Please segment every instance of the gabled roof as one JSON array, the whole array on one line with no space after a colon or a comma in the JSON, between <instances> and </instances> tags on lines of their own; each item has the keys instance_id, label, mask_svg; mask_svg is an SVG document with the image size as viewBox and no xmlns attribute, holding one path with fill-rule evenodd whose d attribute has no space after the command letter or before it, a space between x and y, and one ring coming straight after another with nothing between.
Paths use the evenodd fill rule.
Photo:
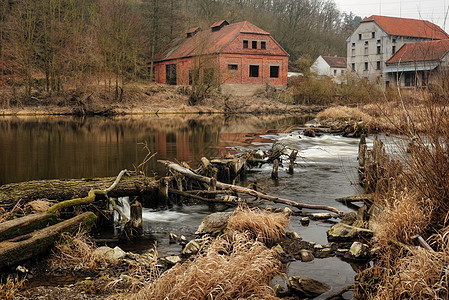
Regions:
<instances>
[{"instance_id":1,"label":"gabled roof","mask_svg":"<svg viewBox=\"0 0 449 300\"><path fill-rule=\"evenodd\" d=\"M214 53L219 53L233 40L241 33L247 33L263 35L269 35L269 33L246 21L223 26L220 30L214 31L211 29L200 31L192 37L181 37L174 40L163 50L157 54L156 59L157 61L168 60ZM214 24L223 24L223 20Z\"/></svg>"},{"instance_id":2,"label":"gabled roof","mask_svg":"<svg viewBox=\"0 0 449 300\"><path fill-rule=\"evenodd\" d=\"M322 57L327 63L331 68L346 68L347 66L347 60L345 57L329 56L322 56Z\"/></svg>"},{"instance_id":3,"label":"gabled roof","mask_svg":"<svg viewBox=\"0 0 449 300\"><path fill-rule=\"evenodd\" d=\"M368 22L374 22L384 30L387 34L392 35L414 37L418 37L432 39L448 39L449 35L443 30L438 26L428 21L424 20L410 19L406 18L390 17L373 15L361 21L361 23Z\"/></svg>"},{"instance_id":4,"label":"gabled roof","mask_svg":"<svg viewBox=\"0 0 449 300\"><path fill-rule=\"evenodd\" d=\"M416 62L435 61L443 59L445 55L449 52L449 39L444 40L430 41L416 43L412 43L406 44L402 47L397 52L394 56L387 61L388 64L393 63L412 62Z\"/></svg>"}]
</instances>

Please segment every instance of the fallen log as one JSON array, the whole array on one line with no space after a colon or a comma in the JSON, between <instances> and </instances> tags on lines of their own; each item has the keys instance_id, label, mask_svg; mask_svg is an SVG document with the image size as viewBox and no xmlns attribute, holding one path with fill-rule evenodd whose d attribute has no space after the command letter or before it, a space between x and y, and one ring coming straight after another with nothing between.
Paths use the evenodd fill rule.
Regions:
<instances>
[{"instance_id":1,"label":"fallen log","mask_svg":"<svg viewBox=\"0 0 449 300\"><path fill-rule=\"evenodd\" d=\"M345 197L341 198L337 198L336 201L340 202L345 203L362 202L372 204L374 200L374 194L370 193L371 194L363 194L352 196Z\"/></svg>"},{"instance_id":2,"label":"fallen log","mask_svg":"<svg viewBox=\"0 0 449 300\"><path fill-rule=\"evenodd\" d=\"M47 213L40 213L36 214L30 215L0 223L0 241L6 240L19 235L27 234L37 229L45 227L49 224L54 224L57 222L57 218L55 214Z\"/></svg>"},{"instance_id":3,"label":"fallen log","mask_svg":"<svg viewBox=\"0 0 449 300\"><path fill-rule=\"evenodd\" d=\"M247 194L258 198L271 201L275 203L280 203L295 207L299 209L306 208L310 209L325 210L329 211L334 212L341 216L344 214L341 210L330 206L320 205L314 205L299 203L290 200L284 199L277 197L264 194L255 190L235 185L223 183L217 181L216 184L217 189L221 189L230 190L239 193ZM169 161L163 160L157 160L161 163L167 167L176 171L192 179L209 184L211 183L211 178L196 174L190 170L183 167L178 164Z\"/></svg>"},{"instance_id":4,"label":"fallen log","mask_svg":"<svg viewBox=\"0 0 449 300\"><path fill-rule=\"evenodd\" d=\"M95 189L102 190L110 186L117 177L107 177L105 178L83 179L57 180L47 180L31 181L19 183L13 183L0 186L0 207L8 211L12 209L16 203L20 200L22 205L34 200L45 198L59 201L81 197L87 194L90 190ZM117 197L138 195L144 193L153 192L157 191L157 181L153 178L142 176L125 176L108 195L112 197Z\"/></svg>"},{"instance_id":5,"label":"fallen log","mask_svg":"<svg viewBox=\"0 0 449 300\"><path fill-rule=\"evenodd\" d=\"M0 242L0 268L13 265L37 255L47 252L61 234L65 232L74 233L79 230L88 230L95 224L96 216L93 212L85 212L85 213L59 223L31 233L6 241Z\"/></svg>"}]
</instances>

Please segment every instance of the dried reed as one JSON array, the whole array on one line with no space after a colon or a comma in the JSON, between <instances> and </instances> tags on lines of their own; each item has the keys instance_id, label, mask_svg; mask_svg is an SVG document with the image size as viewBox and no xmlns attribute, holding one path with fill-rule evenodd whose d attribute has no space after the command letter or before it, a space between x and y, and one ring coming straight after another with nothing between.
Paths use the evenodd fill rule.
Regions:
<instances>
[{"instance_id":1,"label":"dried reed","mask_svg":"<svg viewBox=\"0 0 449 300\"><path fill-rule=\"evenodd\" d=\"M221 237L214 241L206 252L198 256L192 261L188 261L183 264L178 264L166 272L158 279L139 292L133 299L263 299L277 299L273 296L273 292L269 285L272 277L281 273L281 266L274 251L267 248L261 243L253 240L245 234L236 233L231 241Z\"/></svg>"},{"instance_id":2,"label":"dried reed","mask_svg":"<svg viewBox=\"0 0 449 300\"><path fill-rule=\"evenodd\" d=\"M13 278L9 276L8 276L5 281L5 282L0 281L0 299L11 300L9 299L16 299L17 295L18 292L23 288L26 281L26 279L25 278L21 279L16 278L18 277Z\"/></svg>"}]
</instances>

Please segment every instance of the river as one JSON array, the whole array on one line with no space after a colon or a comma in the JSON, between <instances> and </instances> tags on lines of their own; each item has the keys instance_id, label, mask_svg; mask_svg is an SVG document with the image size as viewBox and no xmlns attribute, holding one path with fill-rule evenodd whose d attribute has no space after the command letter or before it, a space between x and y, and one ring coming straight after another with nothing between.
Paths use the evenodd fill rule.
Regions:
<instances>
[{"instance_id":1,"label":"river","mask_svg":"<svg viewBox=\"0 0 449 300\"><path fill-rule=\"evenodd\" d=\"M295 171L292 176L286 172L287 165L281 166L278 180L270 179L271 166L265 165L248 173L242 184L253 181L270 194L304 203L330 205L347 212L352 211L334 199L359 193L356 174L358 140L339 136L325 135L313 138L303 136L304 123L313 117L307 116L254 116L250 115L226 117L219 115L149 115L145 116L126 116L110 118L94 117L89 118L61 117L0 117L0 184L38 179L65 178L84 178L114 176L123 168L132 169L142 161L147 153L142 144L146 143L152 153L157 153L147 166L146 175L164 175L167 171L156 159L164 159L187 162L195 167L201 157L215 157L229 153L237 153L252 149L268 150L275 141L282 141L299 150ZM160 255L178 254L181 248L175 244L169 245L168 232L183 234L190 238L204 217L213 211L222 210L222 206L197 205L176 207L166 210L143 209L145 238L122 246L127 250L145 251L152 247L156 239ZM335 257L305 263L297 261L288 264L287 274L307 276L331 284L332 290L320 297L325 297L352 283L355 273L353 266ZM298 232L305 240L327 245L326 232L333 222L312 221L309 226L301 226L298 217L292 217L290 230Z\"/></svg>"}]
</instances>

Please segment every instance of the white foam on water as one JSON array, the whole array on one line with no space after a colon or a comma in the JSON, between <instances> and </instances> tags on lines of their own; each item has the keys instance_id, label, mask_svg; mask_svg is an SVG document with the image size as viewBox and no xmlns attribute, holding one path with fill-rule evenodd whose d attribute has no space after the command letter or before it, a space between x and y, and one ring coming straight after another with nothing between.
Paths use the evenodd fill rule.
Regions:
<instances>
[{"instance_id":1,"label":"white foam on water","mask_svg":"<svg viewBox=\"0 0 449 300\"><path fill-rule=\"evenodd\" d=\"M161 222L166 223L170 223L185 217L189 216L189 214L170 210L152 210L147 208L143 208L142 214L142 218L144 222L153 222L157 223Z\"/></svg>"}]
</instances>

